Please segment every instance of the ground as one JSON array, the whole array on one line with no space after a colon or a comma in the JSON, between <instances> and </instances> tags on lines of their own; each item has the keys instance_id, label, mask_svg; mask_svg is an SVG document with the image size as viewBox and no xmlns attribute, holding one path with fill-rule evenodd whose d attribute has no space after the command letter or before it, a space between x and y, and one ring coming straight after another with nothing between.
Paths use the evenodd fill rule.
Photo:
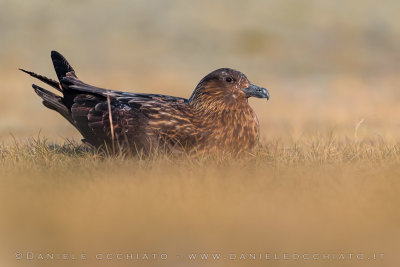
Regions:
<instances>
[{"instance_id":1,"label":"ground","mask_svg":"<svg viewBox=\"0 0 400 267\"><path fill-rule=\"evenodd\" d=\"M1 233L7 244L8 262L15 264L14 252L28 253L64 253L75 254L86 253L88 260L73 264L100 263L94 257L100 253L112 253L113 260L107 260L108 264L116 264L116 253L139 253L141 258L146 253L168 254L168 263L194 263L188 258L191 253L202 253L240 254L263 253L278 253L280 260L269 260L268 264L274 266L284 265L282 253L311 253L346 254L345 260L325 260L313 261L319 266L345 264L373 266L397 261L398 225L400 218L397 208L399 201L400 145L379 141L339 141L333 136L319 136L312 140L303 140L287 143L276 141L263 143L256 154L239 159L208 159L174 158L158 154L149 158L114 156L104 156L75 143L53 145L42 138L1 147L1 209L7 220L2 219ZM362 253L372 258L374 253L384 253L384 260L350 260L347 253ZM232 260L210 260L206 262L230 267ZM238 266L249 266L254 260L234 260ZM117 260L118 265L131 266L132 260ZM157 261L141 260L152 265L164 263L159 257ZM35 260L44 265L54 266L54 261ZM297 261L296 266L309 266L309 261ZM70 262L57 261L57 265L68 266ZM26 258L17 262L23 266L29 262ZM204 264L204 260L197 259L197 264Z\"/></svg>"}]
</instances>

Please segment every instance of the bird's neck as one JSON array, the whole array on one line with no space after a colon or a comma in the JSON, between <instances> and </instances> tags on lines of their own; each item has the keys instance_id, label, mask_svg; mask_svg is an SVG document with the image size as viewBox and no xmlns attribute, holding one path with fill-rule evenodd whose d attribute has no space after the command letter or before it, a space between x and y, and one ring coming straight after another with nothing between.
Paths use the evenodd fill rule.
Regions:
<instances>
[{"instance_id":1,"label":"bird's neck","mask_svg":"<svg viewBox=\"0 0 400 267\"><path fill-rule=\"evenodd\" d=\"M243 97L241 98L236 98L230 94L225 95L217 94L219 95L210 94L194 93L189 100L189 105L197 112L202 114L202 116L210 116L212 117L217 116L223 113L229 112L234 113L237 111L251 109L248 103L248 99Z\"/></svg>"},{"instance_id":2,"label":"bird's neck","mask_svg":"<svg viewBox=\"0 0 400 267\"><path fill-rule=\"evenodd\" d=\"M250 106L246 103L239 104L233 105L225 105L222 103L219 104L215 104L206 108L201 108L197 110L203 118L207 118L209 123L213 125L218 124L224 127L231 128L237 126L235 125L240 125L256 123L259 124L255 113Z\"/></svg>"}]
</instances>

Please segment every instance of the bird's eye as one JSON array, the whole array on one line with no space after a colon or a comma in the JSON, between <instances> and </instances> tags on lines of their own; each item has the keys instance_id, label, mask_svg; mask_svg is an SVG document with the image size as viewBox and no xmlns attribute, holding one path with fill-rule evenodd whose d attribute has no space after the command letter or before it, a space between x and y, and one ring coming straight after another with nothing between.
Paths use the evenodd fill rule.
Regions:
<instances>
[{"instance_id":1,"label":"bird's eye","mask_svg":"<svg viewBox=\"0 0 400 267\"><path fill-rule=\"evenodd\" d=\"M229 83L233 82L233 79L230 77L228 77L224 80L227 80L225 81Z\"/></svg>"}]
</instances>

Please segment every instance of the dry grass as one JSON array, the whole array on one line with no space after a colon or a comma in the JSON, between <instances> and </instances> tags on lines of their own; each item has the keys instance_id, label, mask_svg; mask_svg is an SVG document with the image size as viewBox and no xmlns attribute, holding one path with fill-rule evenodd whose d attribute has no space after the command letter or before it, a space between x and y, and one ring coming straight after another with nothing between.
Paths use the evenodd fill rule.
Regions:
<instances>
[{"instance_id":1,"label":"dry grass","mask_svg":"<svg viewBox=\"0 0 400 267\"><path fill-rule=\"evenodd\" d=\"M186 259L188 253L310 253L385 253L384 261L313 261L317 266L338 265L389 266L397 260L400 215L397 211L399 201L400 145L379 140L341 142L331 135L289 143L275 141L264 143L256 154L239 159L204 159L175 158L159 155L148 158L105 157L94 151L70 142L63 145L53 145L42 139L33 139L28 142L2 146L0 157L1 209L4 215L0 227L5 246L6 264L10 266L27 266L29 261L14 261L14 251L30 251L46 253L87 253L89 260L73 262L78 266L85 264L131 265L133 261L98 261L93 259L96 253L163 253L168 253L169 261L147 261L146 265L190 265L194 263ZM69 266L71 261L34 261L41 266ZM233 261L238 266L250 266L255 263L264 265L266 261ZM196 263L230 266L232 261L222 260ZM297 266L309 266L309 261L290 261ZM286 265L282 260L267 261L272 266Z\"/></svg>"}]
</instances>

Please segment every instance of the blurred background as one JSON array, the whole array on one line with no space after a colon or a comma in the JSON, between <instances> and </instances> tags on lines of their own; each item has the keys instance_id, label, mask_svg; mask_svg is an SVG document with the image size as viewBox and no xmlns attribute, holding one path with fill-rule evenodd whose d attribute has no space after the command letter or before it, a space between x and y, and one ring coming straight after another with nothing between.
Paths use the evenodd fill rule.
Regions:
<instances>
[{"instance_id":1,"label":"blurred background","mask_svg":"<svg viewBox=\"0 0 400 267\"><path fill-rule=\"evenodd\" d=\"M67 58L81 79L88 83L102 87L136 92L159 93L188 97L200 79L215 68L230 67L244 72L251 81L269 89L272 99L268 102L257 99L250 100L261 121L263 139L296 138L317 133L334 131L344 136L353 136L355 126L363 120L357 135L369 138L379 137L396 139L400 137L400 124L398 120L400 95L400 25L398 21L399 2L394 0L378 2L372 0L332 1L301 0L291 1L176 1L44 1L0 0L0 76L2 97L0 101L0 140L9 140L11 132L17 138L41 134L55 141L68 137L80 139L79 134L59 115L42 107L39 100L30 87L33 79L16 70L21 67L55 78L50 56L50 50L57 50Z\"/></svg>"},{"instance_id":2,"label":"blurred background","mask_svg":"<svg viewBox=\"0 0 400 267\"><path fill-rule=\"evenodd\" d=\"M212 251L231 252L305 252L338 253L343 252L386 253L386 261L343 261L290 262L295 266L367 266L396 266L399 262L400 219L398 211L400 166L398 145L400 140L400 0L348 0L324 1L318 0L252 0L242 1L138 0L114 1L88 0L50 1L0 0L0 143L24 142L39 135L58 145L70 138L80 143L80 135L64 118L44 107L31 88L34 79L19 71L20 67L55 79L49 51L57 50L65 56L84 82L109 89L189 97L199 80L214 69L228 67L241 70L253 83L268 88L271 100L249 99L260 120L264 154L244 162L223 163L171 162L167 159L138 161L65 154L40 145L0 147L0 266L87 266L86 262L61 261L19 261L14 258L15 251L76 253L121 252L167 252L172 257L177 253ZM131 261L98 261L91 259L92 266L132 265ZM259 265L267 262L235 262L238 266ZM287 266L285 261L275 261L272 266ZM231 266L227 261L214 265Z\"/></svg>"}]
</instances>

